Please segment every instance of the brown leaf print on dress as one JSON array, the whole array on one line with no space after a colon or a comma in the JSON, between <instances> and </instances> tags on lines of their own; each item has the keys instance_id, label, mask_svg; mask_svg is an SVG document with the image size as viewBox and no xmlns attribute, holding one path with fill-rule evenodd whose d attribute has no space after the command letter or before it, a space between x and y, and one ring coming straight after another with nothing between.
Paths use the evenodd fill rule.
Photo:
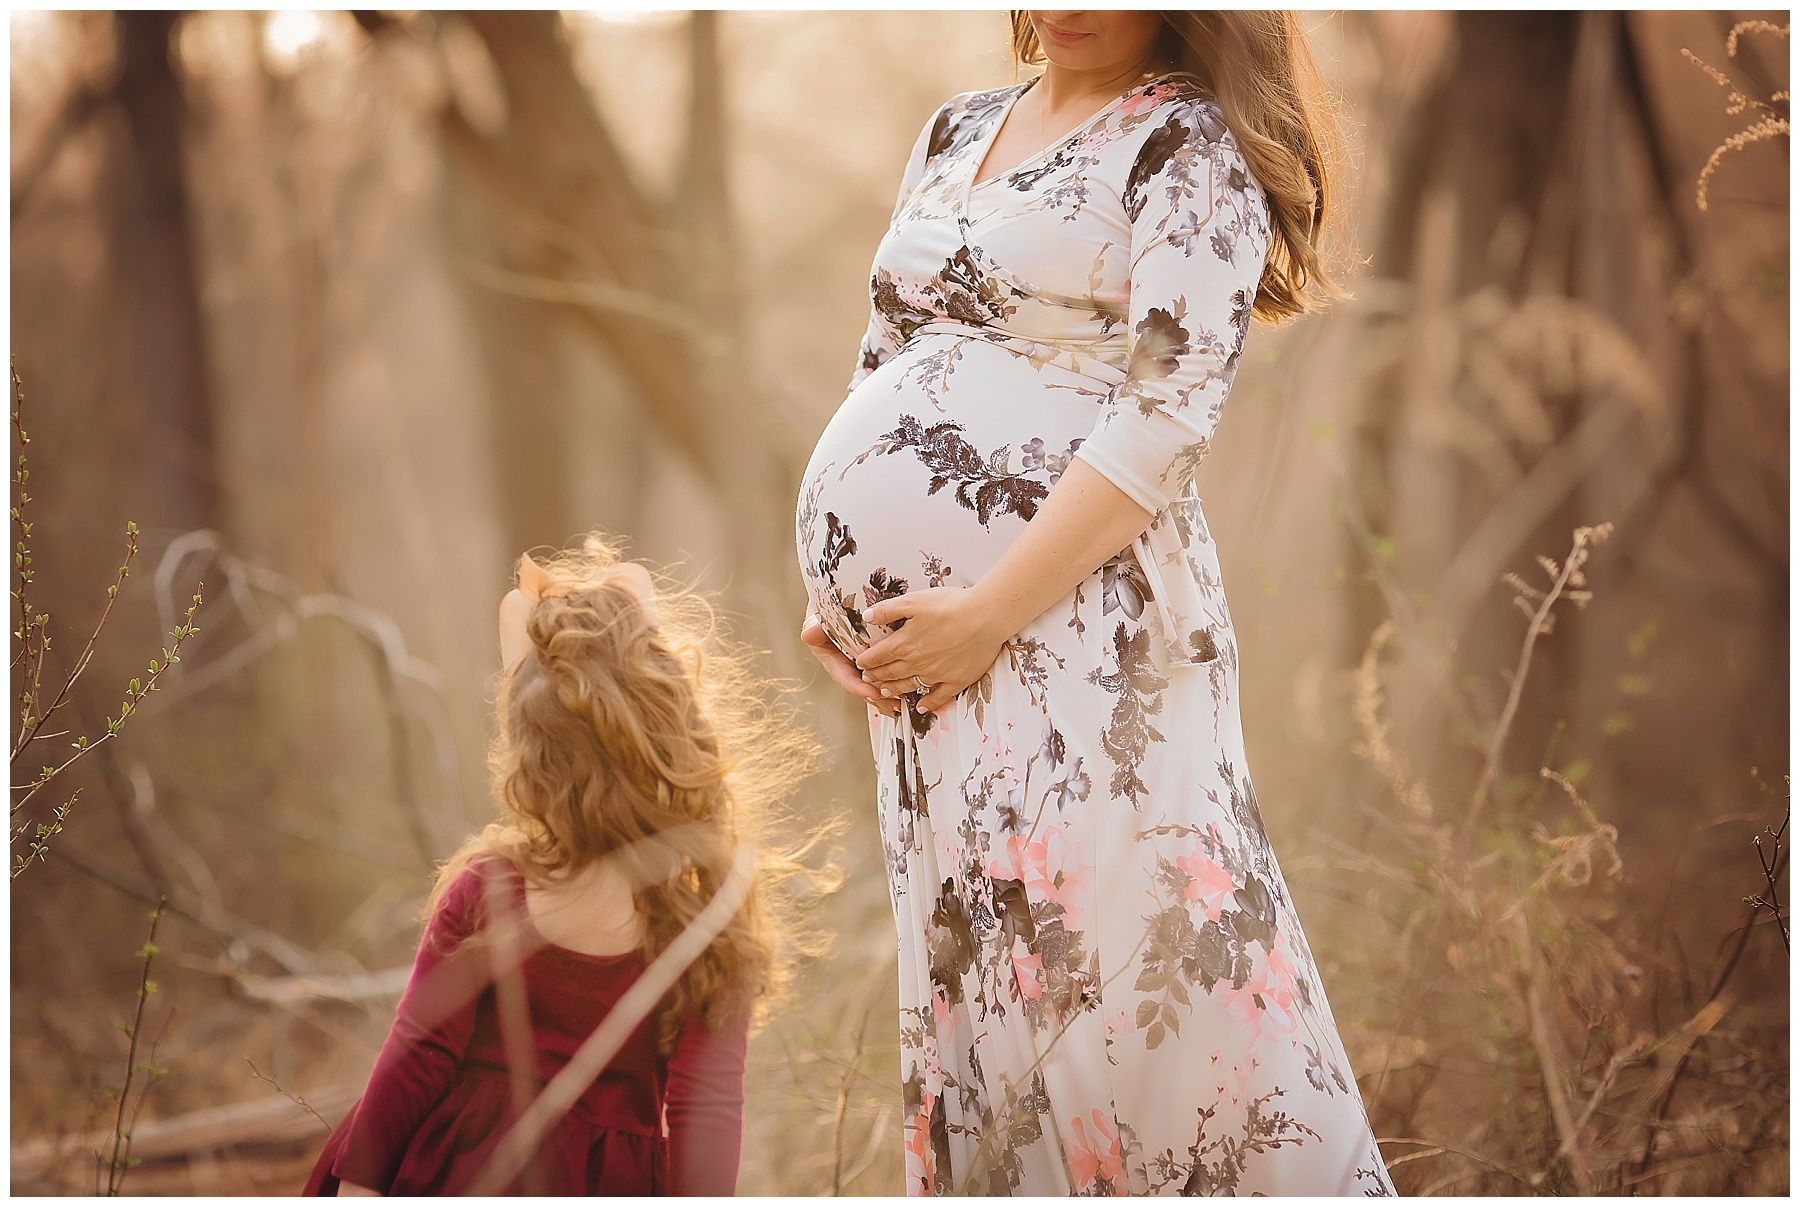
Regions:
<instances>
[{"instance_id":1,"label":"brown leaf print on dress","mask_svg":"<svg viewBox=\"0 0 1800 1207\"><path fill-rule=\"evenodd\" d=\"M1142 541L1108 560L1004 642L993 667L939 713L868 711L878 824L898 932L903 1169L908 1194L1384 1194L1393 1190L1248 774L1238 703L1239 652L1195 476L1240 364L1261 274L1274 242L1267 201L1217 104L1197 77L1173 71L1134 84L1079 130L976 194L970 177L1022 85L959 93L924 120L907 158L889 225L870 263L868 322L843 396L801 477L797 508L797 565L827 632L850 648L872 636L860 617L878 598L974 583L1004 555L1078 457L1151 513Z\"/></svg>"},{"instance_id":2,"label":"brown leaf print on dress","mask_svg":"<svg viewBox=\"0 0 1800 1207\"><path fill-rule=\"evenodd\" d=\"M1166 740L1151 720L1163 710L1162 693L1169 683L1158 671L1150 649L1151 632L1145 627L1129 633L1123 621L1114 630L1113 643L1115 659L1113 671L1094 671L1089 680L1117 697L1101 745L1117 766L1111 781L1111 791L1141 808L1141 797L1148 789L1137 772L1152 744Z\"/></svg>"}]
</instances>

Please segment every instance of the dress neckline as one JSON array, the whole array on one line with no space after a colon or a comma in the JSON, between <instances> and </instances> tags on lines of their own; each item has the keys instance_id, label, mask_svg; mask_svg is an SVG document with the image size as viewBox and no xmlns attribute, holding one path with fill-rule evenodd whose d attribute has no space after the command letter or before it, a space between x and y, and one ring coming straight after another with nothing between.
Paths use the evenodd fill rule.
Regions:
<instances>
[{"instance_id":1,"label":"dress neckline","mask_svg":"<svg viewBox=\"0 0 1800 1207\"><path fill-rule=\"evenodd\" d=\"M1004 103L997 118L971 145L974 155L973 167L965 178L961 200L965 205L975 192L997 181L1015 176L1022 169L1034 164L1088 130L1134 95L1178 72L1166 71L1145 79L1141 79L1057 138L1005 170L978 182L976 180L995 141L1020 98L1043 78L1041 73L1019 85Z\"/></svg>"}]
</instances>

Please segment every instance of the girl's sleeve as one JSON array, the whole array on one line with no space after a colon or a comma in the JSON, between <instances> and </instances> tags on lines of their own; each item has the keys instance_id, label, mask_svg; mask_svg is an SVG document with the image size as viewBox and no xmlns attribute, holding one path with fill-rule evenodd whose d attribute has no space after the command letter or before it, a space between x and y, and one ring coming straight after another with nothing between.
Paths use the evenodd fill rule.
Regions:
<instances>
[{"instance_id":1,"label":"girl's sleeve","mask_svg":"<svg viewBox=\"0 0 1800 1207\"><path fill-rule=\"evenodd\" d=\"M898 351L898 346L891 331L883 321L871 298L868 326L859 346L857 360L845 394L852 391L872 372ZM906 201L922 178L931 145L942 123L946 106L941 106L922 127L910 151L890 218L890 226L899 215ZM870 286L872 296L875 284L871 279Z\"/></svg>"},{"instance_id":2,"label":"girl's sleeve","mask_svg":"<svg viewBox=\"0 0 1800 1207\"><path fill-rule=\"evenodd\" d=\"M487 963L478 951L461 946L473 932L482 905L483 877L471 868L447 888L430 917L416 954L413 971L363 1094L356 1107L342 1148L330 1171L339 1179L386 1194L419 1123L445 1092L464 1055L473 1028L477 1000L485 985Z\"/></svg>"},{"instance_id":3,"label":"girl's sleeve","mask_svg":"<svg viewBox=\"0 0 1800 1207\"><path fill-rule=\"evenodd\" d=\"M665 1109L674 1195L734 1195L741 1152L748 1017L743 1013L717 1031L707 1027L697 1015L685 1022L670 1059Z\"/></svg>"},{"instance_id":4,"label":"girl's sleeve","mask_svg":"<svg viewBox=\"0 0 1800 1207\"><path fill-rule=\"evenodd\" d=\"M1131 347L1126 379L1110 392L1099 420L1075 453L1150 513L1159 513L1180 493L1207 450L1236 369L1270 242L1266 204L1233 137L1210 100L1192 99L1175 103L1142 144L1123 191L1130 246L1128 317Z\"/></svg>"}]
</instances>

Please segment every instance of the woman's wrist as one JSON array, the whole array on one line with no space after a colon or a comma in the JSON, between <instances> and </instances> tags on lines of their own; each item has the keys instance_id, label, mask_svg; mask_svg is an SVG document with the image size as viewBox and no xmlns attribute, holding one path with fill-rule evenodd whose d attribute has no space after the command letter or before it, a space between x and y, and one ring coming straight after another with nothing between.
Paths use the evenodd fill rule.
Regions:
<instances>
[{"instance_id":1,"label":"woman's wrist","mask_svg":"<svg viewBox=\"0 0 1800 1207\"><path fill-rule=\"evenodd\" d=\"M969 603L972 617L1003 642L1018 634L1140 534L1156 517L1082 458L1071 462L1022 534L974 585Z\"/></svg>"},{"instance_id":2,"label":"woman's wrist","mask_svg":"<svg viewBox=\"0 0 1800 1207\"><path fill-rule=\"evenodd\" d=\"M1019 616L1021 599L1018 592L1010 590L1004 577L996 573L997 567L971 586L966 603L970 625L983 640L997 647L1018 634L1037 615Z\"/></svg>"}]
</instances>

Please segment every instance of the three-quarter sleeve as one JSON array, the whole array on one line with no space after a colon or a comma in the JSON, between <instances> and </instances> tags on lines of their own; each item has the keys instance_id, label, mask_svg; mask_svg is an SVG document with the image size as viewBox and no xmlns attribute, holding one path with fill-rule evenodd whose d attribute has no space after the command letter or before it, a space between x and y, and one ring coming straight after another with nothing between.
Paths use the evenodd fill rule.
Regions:
<instances>
[{"instance_id":1,"label":"three-quarter sleeve","mask_svg":"<svg viewBox=\"0 0 1800 1207\"><path fill-rule=\"evenodd\" d=\"M870 281L871 299L868 323L858 349L857 359L846 390L846 394L854 390L872 372L897 352L898 347L891 329L886 325L873 301L874 283ZM921 179L933 139L945 111L941 105L924 124L916 138L904 167L897 195L890 216L890 224L898 218L907 200Z\"/></svg>"},{"instance_id":2,"label":"three-quarter sleeve","mask_svg":"<svg viewBox=\"0 0 1800 1207\"><path fill-rule=\"evenodd\" d=\"M682 1195L734 1195L741 1153L748 1026L748 1015L740 1015L716 1031L706 1026L697 1015L685 1022L669 1061L665 1107L673 1194Z\"/></svg>"},{"instance_id":3,"label":"three-quarter sleeve","mask_svg":"<svg viewBox=\"0 0 1800 1207\"><path fill-rule=\"evenodd\" d=\"M1205 453L1235 373L1270 241L1266 202L1214 101L1192 97L1174 104L1147 136L1135 158L1122 195L1130 228L1128 317L1130 352L1126 378L1110 392L1099 420L1075 453L1152 514L1160 512L1180 493Z\"/></svg>"},{"instance_id":4,"label":"three-quarter sleeve","mask_svg":"<svg viewBox=\"0 0 1800 1207\"><path fill-rule=\"evenodd\" d=\"M386 1194L420 1122L445 1093L465 1053L474 1025L477 1001L486 984L488 963L479 949L462 944L475 930L482 912L483 875L470 868L444 890L427 923L415 957L413 970L365 1089L348 1124L348 1132L331 1172L339 1179Z\"/></svg>"}]
</instances>

